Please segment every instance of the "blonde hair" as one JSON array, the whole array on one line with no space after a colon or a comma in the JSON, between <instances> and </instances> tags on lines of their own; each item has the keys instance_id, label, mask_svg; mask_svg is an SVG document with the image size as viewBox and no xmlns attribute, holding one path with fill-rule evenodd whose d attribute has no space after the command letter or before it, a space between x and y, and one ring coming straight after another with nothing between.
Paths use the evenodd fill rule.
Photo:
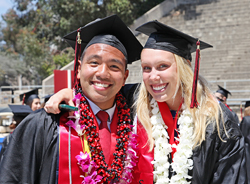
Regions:
<instances>
[{"instance_id":1,"label":"blonde hair","mask_svg":"<svg viewBox=\"0 0 250 184\"><path fill-rule=\"evenodd\" d=\"M246 108L244 110L244 116L250 116L250 106Z\"/></svg>"},{"instance_id":2,"label":"blonde hair","mask_svg":"<svg viewBox=\"0 0 250 184\"><path fill-rule=\"evenodd\" d=\"M174 99L179 89L181 89L182 95L184 102L185 107L189 110L193 118L194 122L194 130L193 135L194 147L200 146L205 139L206 133L206 129L209 123L213 123L215 128L215 121L219 136L221 139L220 133L219 118L221 110L219 104L214 98L210 90L200 78L198 83L197 90L197 99L199 103L199 107L197 108L190 109L191 97L192 93L193 77L194 74L190 65L190 62L183 58L175 54L174 55L177 66L177 73L178 77L176 89ZM151 102L152 97L148 91L147 91L145 86L143 82L142 83L139 90L139 95L135 105L136 105L136 110L138 118L141 123L145 129L147 133L148 137L149 151L153 149L154 145L154 141L152 135L152 126L150 121L151 113L150 100Z\"/></svg>"}]
</instances>

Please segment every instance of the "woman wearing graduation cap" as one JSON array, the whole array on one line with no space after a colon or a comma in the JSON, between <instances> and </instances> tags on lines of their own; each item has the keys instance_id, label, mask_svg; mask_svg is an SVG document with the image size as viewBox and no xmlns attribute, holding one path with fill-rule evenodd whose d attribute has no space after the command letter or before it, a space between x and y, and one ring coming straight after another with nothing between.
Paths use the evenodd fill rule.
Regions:
<instances>
[{"instance_id":1,"label":"woman wearing graduation cap","mask_svg":"<svg viewBox=\"0 0 250 184\"><path fill-rule=\"evenodd\" d=\"M35 111L41 108L41 104L40 99L38 95L38 88L34 89L25 93L21 94L20 97L21 102L22 100L23 105L25 104L29 106L31 106L29 107L33 110L31 111Z\"/></svg>"},{"instance_id":2,"label":"woman wearing graduation cap","mask_svg":"<svg viewBox=\"0 0 250 184\"><path fill-rule=\"evenodd\" d=\"M141 63L143 74L143 81L140 87L139 94L136 104L137 110L137 129L139 140L139 161L134 174L136 182L142 180L147 183L192 183L200 183L204 184L219 183L217 184L228 183L232 184L241 183L246 183L246 179L244 151L244 141L238 128L231 114L225 106L217 102L203 80L198 77L200 54L200 49L208 48L212 46L156 21L152 21L141 26L136 30L149 36L141 55ZM191 66L191 52L196 51L195 71L193 72Z\"/></svg>"},{"instance_id":3,"label":"woman wearing graduation cap","mask_svg":"<svg viewBox=\"0 0 250 184\"><path fill-rule=\"evenodd\" d=\"M141 54L141 64L143 72L143 81L140 87L138 98L136 102L136 108L137 116L134 121L135 128L138 136L138 162L133 171L133 184L171 183L172 184L184 183L201 184L220 184L225 183L229 184L246 183L246 176L244 151L244 140L238 127L234 122L232 115L229 111L223 104L219 104L206 85L205 81L198 77L200 53L200 49L208 48L212 46L165 25L157 21L151 21L137 28L138 31L149 36L146 44ZM192 71L191 64L191 52L196 51L196 62L195 72ZM196 43L198 47L196 50Z\"/></svg>"}]
</instances>

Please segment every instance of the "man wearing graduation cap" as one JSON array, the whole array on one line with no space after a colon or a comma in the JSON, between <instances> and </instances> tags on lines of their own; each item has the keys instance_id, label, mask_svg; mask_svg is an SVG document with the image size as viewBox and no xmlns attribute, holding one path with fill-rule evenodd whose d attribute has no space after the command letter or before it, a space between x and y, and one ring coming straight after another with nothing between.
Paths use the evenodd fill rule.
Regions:
<instances>
[{"instance_id":1,"label":"man wearing graduation cap","mask_svg":"<svg viewBox=\"0 0 250 184\"><path fill-rule=\"evenodd\" d=\"M246 101L244 111L244 116L240 124L240 128L245 139L246 158L246 164L248 173L247 174L248 180L250 183L250 101Z\"/></svg>"},{"instance_id":2,"label":"man wearing graduation cap","mask_svg":"<svg viewBox=\"0 0 250 184\"><path fill-rule=\"evenodd\" d=\"M226 105L227 97L228 99L228 94L232 95L231 94L228 90L227 90L219 85L218 86L219 89L215 92L214 96L215 94L215 96L218 100ZM228 105L227 107L229 108Z\"/></svg>"},{"instance_id":3,"label":"man wearing graduation cap","mask_svg":"<svg viewBox=\"0 0 250 184\"><path fill-rule=\"evenodd\" d=\"M25 93L24 93L20 95L20 99L22 102L22 103L27 105L31 107L30 108L34 111L37 110L41 108L41 104L40 99L38 95L38 88L34 89Z\"/></svg>"},{"instance_id":4,"label":"man wearing graduation cap","mask_svg":"<svg viewBox=\"0 0 250 184\"><path fill-rule=\"evenodd\" d=\"M227 105L227 101L228 95L229 94L231 95L230 91L227 90L219 85L218 84L219 89L215 92L214 96L218 99L218 101L223 103L232 113L237 124L239 125L239 119L237 114Z\"/></svg>"},{"instance_id":5,"label":"man wearing graduation cap","mask_svg":"<svg viewBox=\"0 0 250 184\"><path fill-rule=\"evenodd\" d=\"M89 24L65 36L65 40L74 48L76 53L74 70L75 74L74 101L79 110L75 112L70 118L67 112L59 115L47 114L43 109L27 117L13 134L13 139L9 144L9 148L6 152L6 156L0 167L0 183L44 183L48 184L57 183L111 183L120 181L130 174L123 168L128 166L124 163L131 155L127 150L129 146L128 142L131 131L130 123L131 125L130 111L125 99L119 91L124 84L128 74L127 65L139 59L142 46L125 24L115 15L89 23Z\"/></svg>"},{"instance_id":6,"label":"man wearing graduation cap","mask_svg":"<svg viewBox=\"0 0 250 184\"><path fill-rule=\"evenodd\" d=\"M12 124L14 124L15 128L16 128L23 119L32 112L34 112L31 109L28 105L9 105L10 108L13 114L13 120ZM3 141L3 145L0 153L0 160L1 162L4 153L11 138L11 134L7 135Z\"/></svg>"}]
</instances>

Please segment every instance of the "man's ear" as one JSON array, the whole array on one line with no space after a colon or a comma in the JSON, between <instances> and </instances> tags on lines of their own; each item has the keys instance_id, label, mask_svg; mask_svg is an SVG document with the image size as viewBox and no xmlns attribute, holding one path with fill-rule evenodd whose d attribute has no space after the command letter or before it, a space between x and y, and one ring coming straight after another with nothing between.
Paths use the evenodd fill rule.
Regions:
<instances>
[{"instance_id":1,"label":"man's ear","mask_svg":"<svg viewBox=\"0 0 250 184\"><path fill-rule=\"evenodd\" d=\"M81 62L82 61L78 60L78 64L77 75L77 79L80 79L80 74L81 66Z\"/></svg>"},{"instance_id":2,"label":"man's ear","mask_svg":"<svg viewBox=\"0 0 250 184\"><path fill-rule=\"evenodd\" d=\"M126 69L124 77L124 81L123 86L124 86L127 78L129 74L129 70L127 69Z\"/></svg>"}]
</instances>

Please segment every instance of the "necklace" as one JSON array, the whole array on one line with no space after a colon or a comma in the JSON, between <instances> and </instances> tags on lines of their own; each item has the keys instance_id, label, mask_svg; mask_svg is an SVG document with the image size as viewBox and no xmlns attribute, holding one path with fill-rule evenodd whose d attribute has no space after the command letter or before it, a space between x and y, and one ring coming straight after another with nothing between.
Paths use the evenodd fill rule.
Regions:
<instances>
[{"instance_id":1,"label":"necklace","mask_svg":"<svg viewBox=\"0 0 250 184\"><path fill-rule=\"evenodd\" d=\"M157 184L161 183L164 184L176 184L183 183L187 184L192 183L187 181L187 179L191 179L192 177L188 175L188 170L191 170L193 167L193 160L191 160L193 143L192 139L193 129L193 120L191 115L188 110L184 110L181 115L178 121L179 129L179 138L177 138L180 144L176 145L174 144L172 145L168 143L169 138L168 134L166 130L168 128L165 124L160 113L158 105L156 101L153 99L151 100L152 114L151 120L152 128L152 135L154 139L155 143L154 152L154 161L151 163L154 164L154 182ZM172 152L172 148L176 148L176 152L174 155L173 161L170 165L169 160L171 152ZM169 169L171 166L173 171L170 171L176 174L169 179Z\"/></svg>"},{"instance_id":2,"label":"necklace","mask_svg":"<svg viewBox=\"0 0 250 184\"><path fill-rule=\"evenodd\" d=\"M113 183L119 183L123 181L128 181L129 184L132 180L131 172L137 160L136 151L135 153L136 145L136 135L131 131L132 127L130 124L131 121L130 116L130 110L127 105L124 97L119 93L116 96L116 101L118 112L117 134L116 139L117 140L115 152L113 153L114 157L110 169L105 161L102 149L100 142L99 134L96 126L94 122L94 115L90 109L89 105L82 92L81 88L78 88L75 92L75 96L73 100L76 106L79 110L74 112L74 116L69 116L69 118L75 119L75 121L69 120L67 123L67 125L75 129L82 141L82 136L85 135L87 140L90 151L92 161L90 161L90 158L87 153L80 152L80 155L76 156L76 158L80 167L87 175L86 177L82 176L85 182L91 181L94 183L102 182L100 183L107 183L113 179Z\"/></svg>"}]
</instances>

